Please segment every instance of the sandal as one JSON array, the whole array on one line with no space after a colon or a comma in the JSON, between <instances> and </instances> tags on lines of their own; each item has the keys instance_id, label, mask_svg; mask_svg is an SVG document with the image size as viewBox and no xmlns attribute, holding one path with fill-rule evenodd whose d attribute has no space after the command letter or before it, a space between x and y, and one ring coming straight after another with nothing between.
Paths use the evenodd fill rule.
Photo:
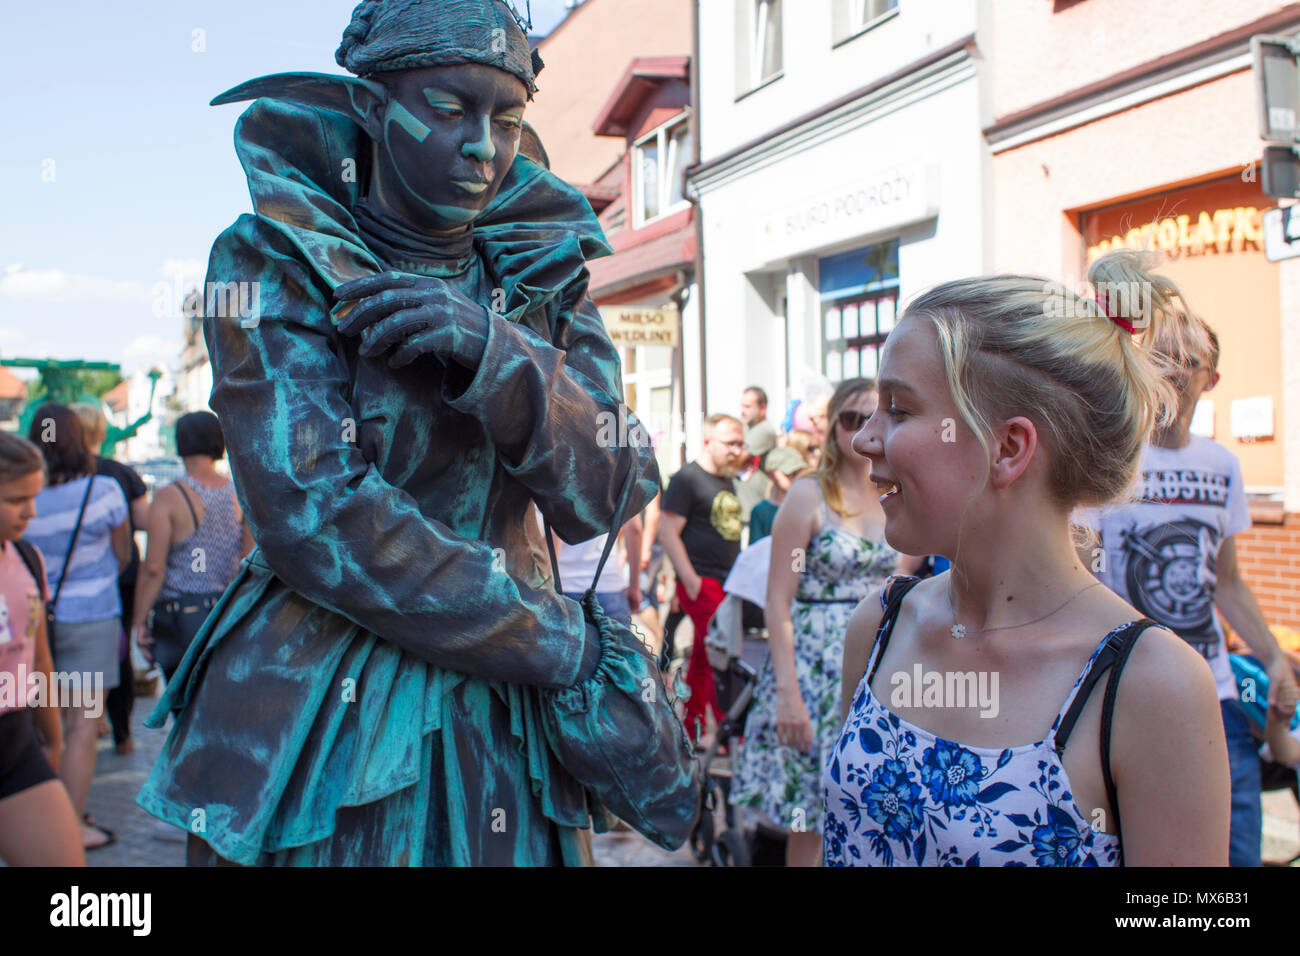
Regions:
<instances>
[{"instance_id":1,"label":"sandal","mask_svg":"<svg viewBox=\"0 0 1300 956\"><path fill-rule=\"evenodd\" d=\"M83 832L83 852L89 852L110 846L117 842L117 838L114 832L97 823L87 813L83 815L83 821L84 826L99 832L106 838L104 842L89 846L85 845Z\"/></svg>"}]
</instances>

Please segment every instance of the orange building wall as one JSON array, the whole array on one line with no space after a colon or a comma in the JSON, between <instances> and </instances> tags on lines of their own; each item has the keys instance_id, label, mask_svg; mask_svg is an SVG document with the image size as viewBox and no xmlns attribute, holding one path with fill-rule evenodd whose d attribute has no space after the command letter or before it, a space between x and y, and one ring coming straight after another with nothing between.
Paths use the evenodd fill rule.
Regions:
<instances>
[{"instance_id":1,"label":"orange building wall","mask_svg":"<svg viewBox=\"0 0 1300 956\"><path fill-rule=\"evenodd\" d=\"M1021 271L1060 277L1077 276L1083 254L1075 220L1064 217L1063 211L1088 208L1254 166L1263 154L1255 117L1255 90L1249 68L995 154L993 161L995 251L996 271Z\"/></svg>"},{"instance_id":2,"label":"orange building wall","mask_svg":"<svg viewBox=\"0 0 1300 956\"><path fill-rule=\"evenodd\" d=\"M1265 260L1260 215L1273 205L1256 182L1243 182L1239 175L1200 186L1164 192L1150 198L1082 213L1083 238L1091 253L1103 251L1101 243L1159 219L1189 216L1189 233L1195 234L1199 213L1241 209L1251 228L1242 228L1220 249L1217 243L1177 250L1157 270L1179 284L1191 307L1213 327L1221 344L1220 384L1202 397L1214 400L1215 439L1240 457L1247 486L1282 486L1284 482L1281 437L1284 433L1281 351L1281 313L1278 266ZM1232 400L1260 396L1272 396L1274 408L1274 438L1249 443L1232 437L1229 424ZM1247 238L1253 229L1259 240Z\"/></svg>"},{"instance_id":3,"label":"orange building wall","mask_svg":"<svg viewBox=\"0 0 1300 956\"><path fill-rule=\"evenodd\" d=\"M689 0L586 0L538 45L546 66L538 78L539 93L526 110L526 119L538 131L557 176L576 185L593 183L622 157L626 144L621 137L596 137L591 126L633 58L666 55L691 55L694 4Z\"/></svg>"}]
</instances>

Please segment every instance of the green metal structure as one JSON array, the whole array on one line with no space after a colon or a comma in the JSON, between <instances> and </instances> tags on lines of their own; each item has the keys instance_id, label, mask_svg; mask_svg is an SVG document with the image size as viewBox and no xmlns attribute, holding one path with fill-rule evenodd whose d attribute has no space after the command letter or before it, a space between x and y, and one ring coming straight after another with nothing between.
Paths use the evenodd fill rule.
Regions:
<instances>
[{"instance_id":1,"label":"green metal structure","mask_svg":"<svg viewBox=\"0 0 1300 956\"><path fill-rule=\"evenodd\" d=\"M19 435L27 435L36 410L43 401L72 404L80 401L101 406L102 398L84 392L80 373L90 371L103 371L120 374L120 365L115 363L72 360L14 358L0 360L0 366L38 369L45 392L40 402L28 402L19 419ZM140 428L152 418L153 396L162 372L154 368L149 373L151 384L148 409L144 415L123 429L109 424L105 440L98 451L101 456L113 457L117 443L134 437Z\"/></svg>"}]
</instances>

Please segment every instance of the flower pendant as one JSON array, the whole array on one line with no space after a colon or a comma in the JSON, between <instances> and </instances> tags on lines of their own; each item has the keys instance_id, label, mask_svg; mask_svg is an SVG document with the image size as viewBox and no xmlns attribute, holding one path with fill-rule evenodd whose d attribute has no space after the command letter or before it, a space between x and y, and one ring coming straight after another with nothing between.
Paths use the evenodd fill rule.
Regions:
<instances>
[{"instance_id":1,"label":"flower pendant","mask_svg":"<svg viewBox=\"0 0 1300 956\"><path fill-rule=\"evenodd\" d=\"M955 639L961 639L965 636L966 630L965 625L956 622L951 628L951 636Z\"/></svg>"}]
</instances>

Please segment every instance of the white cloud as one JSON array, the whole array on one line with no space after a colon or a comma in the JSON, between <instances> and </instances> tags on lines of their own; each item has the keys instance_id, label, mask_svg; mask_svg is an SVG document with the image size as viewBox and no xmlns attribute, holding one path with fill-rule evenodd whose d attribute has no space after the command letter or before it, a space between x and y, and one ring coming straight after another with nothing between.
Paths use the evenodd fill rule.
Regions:
<instances>
[{"instance_id":1,"label":"white cloud","mask_svg":"<svg viewBox=\"0 0 1300 956\"><path fill-rule=\"evenodd\" d=\"M163 278L175 280L179 278L179 284L197 286L202 283L206 275L206 263L196 258L179 259L175 258L166 258L162 264L159 273Z\"/></svg>"},{"instance_id":2,"label":"white cloud","mask_svg":"<svg viewBox=\"0 0 1300 956\"><path fill-rule=\"evenodd\" d=\"M121 363L125 372L129 374L131 370L156 366L167 367L174 365L181 350L181 344L179 339L152 334L138 335L121 349Z\"/></svg>"},{"instance_id":3,"label":"white cloud","mask_svg":"<svg viewBox=\"0 0 1300 956\"><path fill-rule=\"evenodd\" d=\"M60 269L31 270L19 264L7 265L0 277L0 296L18 300L51 302L94 301L149 302L149 291L143 283L133 280L73 273Z\"/></svg>"}]
</instances>

